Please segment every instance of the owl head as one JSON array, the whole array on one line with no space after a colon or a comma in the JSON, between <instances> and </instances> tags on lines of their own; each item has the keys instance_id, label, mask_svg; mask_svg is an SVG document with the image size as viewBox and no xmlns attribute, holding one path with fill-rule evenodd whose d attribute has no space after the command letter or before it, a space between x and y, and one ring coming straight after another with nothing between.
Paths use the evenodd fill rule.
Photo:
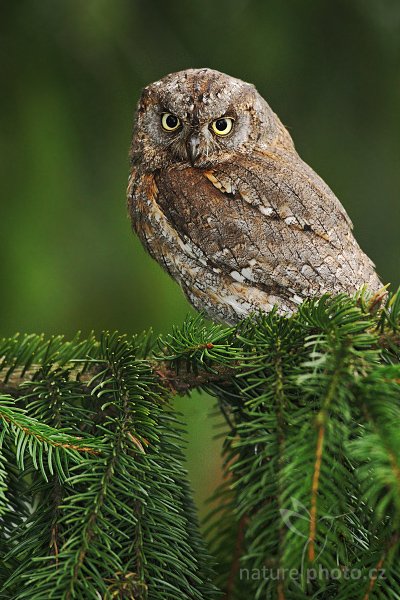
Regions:
<instances>
[{"instance_id":1,"label":"owl head","mask_svg":"<svg viewBox=\"0 0 400 600\"><path fill-rule=\"evenodd\" d=\"M254 86L220 72L206 68L190 69L171 74L144 88L138 105L130 156L133 163L145 164L149 171L176 163L198 167L206 167L217 162L230 161L238 152L249 153L256 147L267 148L280 138L288 136L280 121L257 91Z\"/></svg>"}]
</instances>

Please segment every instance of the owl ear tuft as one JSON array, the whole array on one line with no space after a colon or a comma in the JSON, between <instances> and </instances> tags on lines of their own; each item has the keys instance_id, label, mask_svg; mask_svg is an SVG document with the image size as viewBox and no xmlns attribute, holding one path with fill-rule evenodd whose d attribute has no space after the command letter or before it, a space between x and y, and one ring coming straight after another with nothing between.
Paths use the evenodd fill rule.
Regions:
<instances>
[{"instance_id":1,"label":"owl ear tuft","mask_svg":"<svg viewBox=\"0 0 400 600\"><path fill-rule=\"evenodd\" d=\"M149 87L145 87L142 91L141 97L140 97L138 105L138 112L142 113L145 112L148 108L151 101L152 93L151 89Z\"/></svg>"}]
</instances>

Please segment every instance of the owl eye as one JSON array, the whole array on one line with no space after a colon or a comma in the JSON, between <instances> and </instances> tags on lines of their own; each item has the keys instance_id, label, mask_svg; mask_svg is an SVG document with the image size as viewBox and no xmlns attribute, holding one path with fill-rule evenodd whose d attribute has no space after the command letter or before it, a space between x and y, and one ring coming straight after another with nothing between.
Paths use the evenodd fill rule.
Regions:
<instances>
[{"instance_id":1,"label":"owl eye","mask_svg":"<svg viewBox=\"0 0 400 600\"><path fill-rule=\"evenodd\" d=\"M181 123L179 118L174 115L170 113L163 113L161 118L161 122L163 129L169 132L170 132L174 131L178 129Z\"/></svg>"},{"instance_id":2,"label":"owl eye","mask_svg":"<svg viewBox=\"0 0 400 600\"><path fill-rule=\"evenodd\" d=\"M229 117L225 117L214 120L211 125L212 131L216 134L220 136L224 136L230 133L233 127L234 119Z\"/></svg>"}]
</instances>

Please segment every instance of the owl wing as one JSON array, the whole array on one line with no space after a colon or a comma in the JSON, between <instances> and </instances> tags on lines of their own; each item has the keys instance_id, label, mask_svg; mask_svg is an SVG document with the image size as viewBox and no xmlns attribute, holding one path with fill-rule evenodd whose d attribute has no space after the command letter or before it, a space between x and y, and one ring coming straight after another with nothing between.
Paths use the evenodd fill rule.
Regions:
<instances>
[{"instance_id":1,"label":"owl wing","mask_svg":"<svg viewBox=\"0 0 400 600\"><path fill-rule=\"evenodd\" d=\"M351 222L337 198L324 182L299 158L288 160L283 156L261 154L232 163L225 163L206 171L187 167L174 167L158 172L155 177L158 194L157 202L168 220L181 237L207 259L210 268L238 282L271 292L281 297L299 302L305 297L326 292L354 291L366 283L376 289L379 282L374 272L373 264L360 249L351 232Z\"/></svg>"},{"instance_id":2,"label":"owl wing","mask_svg":"<svg viewBox=\"0 0 400 600\"><path fill-rule=\"evenodd\" d=\"M235 194L258 209L264 215L273 219L282 220L290 227L311 231L340 249L342 244L341 237L352 228L352 223L344 208L327 184L294 152L279 151L275 153L257 152L252 155L251 159L243 157L239 164L227 164L211 170L209 180L222 190Z\"/></svg>"}]
</instances>

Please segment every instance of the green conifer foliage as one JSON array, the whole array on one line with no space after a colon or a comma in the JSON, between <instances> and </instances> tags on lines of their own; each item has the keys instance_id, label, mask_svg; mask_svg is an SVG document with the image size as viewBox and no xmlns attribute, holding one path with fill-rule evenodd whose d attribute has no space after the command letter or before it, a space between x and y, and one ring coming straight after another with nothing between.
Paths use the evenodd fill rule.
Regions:
<instances>
[{"instance_id":1,"label":"green conifer foliage","mask_svg":"<svg viewBox=\"0 0 400 600\"><path fill-rule=\"evenodd\" d=\"M387 296L382 306L361 293L353 299L343 295L305 302L293 317L260 314L231 328L205 323L200 317L190 319L154 345L148 336L133 338L112 334L67 342L60 337L19 336L0 341L0 597L18 600L125 598L149 600L225 598L229 600L329 598L364 600L400 597L399 547L400 485L400 293ZM200 387L214 395L225 417L224 479L214 496L205 529L208 551L200 532L183 461L183 427L173 409L173 396Z\"/></svg>"}]
</instances>

